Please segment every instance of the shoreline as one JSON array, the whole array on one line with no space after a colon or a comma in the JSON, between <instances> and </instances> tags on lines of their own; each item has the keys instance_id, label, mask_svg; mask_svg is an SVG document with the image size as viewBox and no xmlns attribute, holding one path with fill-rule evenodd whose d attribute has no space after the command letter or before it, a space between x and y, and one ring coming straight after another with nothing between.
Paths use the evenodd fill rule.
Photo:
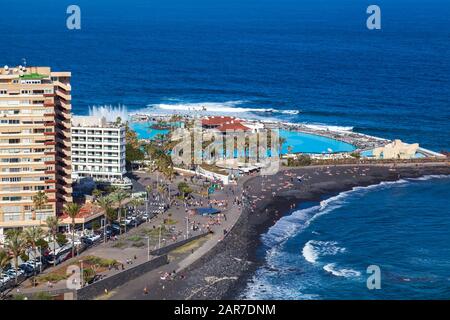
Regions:
<instances>
[{"instance_id":1,"label":"shoreline","mask_svg":"<svg viewBox=\"0 0 450 320\"><path fill-rule=\"evenodd\" d=\"M450 175L450 165L440 163L429 163L420 165L401 165L395 167L384 165L349 165L291 168L285 168L275 175L264 178L260 176L255 176L244 182L245 194L248 198L238 220L223 241L219 242L208 252L181 271L184 276L183 280L179 279L166 283L164 292L160 292L165 299L208 299L212 300L246 298L240 296L257 269L265 261L258 256L258 251L261 246L261 236L281 218L292 211L292 207L304 202L315 202L323 200L356 187L365 187L391 181L397 181L401 179L416 178L431 175ZM305 177L301 183L295 181L298 175Z\"/></svg>"}]
</instances>

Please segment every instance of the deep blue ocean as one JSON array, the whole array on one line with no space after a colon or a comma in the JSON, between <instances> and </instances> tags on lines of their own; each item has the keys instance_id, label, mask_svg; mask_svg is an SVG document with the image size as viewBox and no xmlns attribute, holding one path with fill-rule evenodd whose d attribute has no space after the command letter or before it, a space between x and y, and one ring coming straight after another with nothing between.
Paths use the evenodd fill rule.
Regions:
<instances>
[{"instance_id":1,"label":"deep blue ocean","mask_svg":"<svg viewBox=\"0 0 450 320\"><path fill-rule=\"evenodd\" d=\"M28 65L50 65L53 69L72 71L73 109L75 114L88 114L90 107L101 105L125 105L128 111L175 112L206 106L214 112L351 128L355 131L387 138L399 138L438 151L450 148L450 3L446 0L378 0L382 15L382 30L370 31L366 28L367 8L373 1L333 0L190 0L67 1L63 0L0 0L0 36L4 45L0 47L0 65L19 65L25 57ZM278 298L450 298L450 240L449 179L441 178L358 190L345 196L342 205L328 207L326 215L320 215L305 227L295 229L296 221L282 233L289 235L287 239L262 248L262 257L279 272L269 273L265 267L257 272L258 280L271 289L257 297ZM372 291L365 289L365 267L368 263L379 264L383 275L382 290ZM75 3L81 7L81 30L67 30L66 25L66 7ZM306 245L306 254L318 252L314 262L309 262L303 253ZM250 284L247 294L253 292Z\"/></svg>"}]
</instances>

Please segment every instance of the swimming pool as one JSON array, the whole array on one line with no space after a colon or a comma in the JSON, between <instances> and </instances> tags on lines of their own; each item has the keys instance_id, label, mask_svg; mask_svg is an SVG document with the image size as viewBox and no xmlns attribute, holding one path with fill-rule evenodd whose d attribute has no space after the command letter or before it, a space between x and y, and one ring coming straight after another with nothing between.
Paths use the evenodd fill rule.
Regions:
<instances>
[{"instance_id":1,"label":"swimming pool","mask_svg":"<svg viewBox=\"0 0 450 320\"><path fill-rule=\"evenodd\" d=\"M311 134L300 132L284 130L279 131L280 136L286 139L286 141L283 145L282 152L284 154L288 153L288 148L292 147L292 153L309 153L350 152L356 149L353 145L327 137ZM170 130L162 130L149 128L154 122L136 122L130 124L131 128L137 133L139 139L153 139L158 134L168 134Z\"/></svg>"},{"instance_id":2,"label":"swimming pool","mask_svg":"<svg viewBox=\"0 0 450 320\"><path fill-rule=\"evenodd\" d=\"M361 152L361 156L363 157L367 157L368 158L373 157L373 150L368 150ZM417 159L423 158L427 157L425 155L419 152L416 152L415 156L413 157Z\"/></svg>"},{"instance_id":3,"label":"swimming pool","mask_svg":"<svg viewBox=\"0 0 450 320\"><path fill-rule=\"evenodd\" d=\"M161 134L168 134L170 130L163 130L150 128L150 126L155 122L134 122L130 123L131 130L132 128L136 133L139 139L153 139L156 135Z\"/></svg>"},{"instance_id":4,"label":"swimming pool","mask_svg":"<svg viewBox=\"0 0 450 320\"><path fill-rule=\"evenodd\" d=\"M288 148L292 147L291 152L296 153L326 153L333 152L331 153L342 152L349 152L354 151L356 147L348 143L330 138L322 136L300 132L284 130L279 131L280 136L286 139L286 141L282 147L282 153L284 154L288 153Z\"/></svg>"}]
</instances>

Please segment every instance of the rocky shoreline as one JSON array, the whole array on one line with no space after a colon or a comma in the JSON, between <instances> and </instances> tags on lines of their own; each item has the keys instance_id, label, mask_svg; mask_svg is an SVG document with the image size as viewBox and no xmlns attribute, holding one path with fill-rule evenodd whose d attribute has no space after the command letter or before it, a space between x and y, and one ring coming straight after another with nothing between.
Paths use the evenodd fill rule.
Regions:
<instances>
[{"instance_id":1,"label":"rocky shoreline","mask_svg":"<svg viewBox=\"0 0 450 320\"><path fill-rule=\"evenodd\" d=\"M386 181L394 181L407 178L416 178L427 175L450 175L450 168L449 164L431 164L391 166L377 165L357 166L353 165L310 167L283 170L273 176L264 177L255 176L244 183L246 201L240 217L223 241L219 243L210 251L183 271L183 280L175 280L165 285L165 299L229 299L246 298L242 292L258 267L264 262L258 255L258 251L261 246L260 237L284 215L290 212L293 206L303 202L319 201L345 191L350 190L354 187L361 187L377 184Z\"/></svg>"}]
</instances>

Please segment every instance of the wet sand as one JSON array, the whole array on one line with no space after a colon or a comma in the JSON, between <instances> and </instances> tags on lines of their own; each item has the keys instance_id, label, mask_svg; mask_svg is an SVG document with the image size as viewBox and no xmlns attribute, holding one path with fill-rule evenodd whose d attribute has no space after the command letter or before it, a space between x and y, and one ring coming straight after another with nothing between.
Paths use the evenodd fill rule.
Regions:
<instances>
[{"instance_id":1,"label":"wet sand","mask_svg":"<svg viewBox=\"0 0 450 320\"><path fill-rule=\"evenodd\" d=\"M405 178L414 178L426 175L450 175L450 165L441 164L392 166L356 165L311 167L282 170L275 175L266 177L256 176L244 183L244 205L242 213L232 230L228 234L223 241L219 242L214 248L181 272L175 280L164 281L164 290L155 290L145 299L236 299L251 278L257 267L264 262L257 258L260 245L260 236L264 233L285 214L289 214L293 206L303 202L319 201L358 186L367 186L377 184L384 181L393 181Z\"/></svg>"}]
</instances>

